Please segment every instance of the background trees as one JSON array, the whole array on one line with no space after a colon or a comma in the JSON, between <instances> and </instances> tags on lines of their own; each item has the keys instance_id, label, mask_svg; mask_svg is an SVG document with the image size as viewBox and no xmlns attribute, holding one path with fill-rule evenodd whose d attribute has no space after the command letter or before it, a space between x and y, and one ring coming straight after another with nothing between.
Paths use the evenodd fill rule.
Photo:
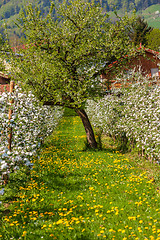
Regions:
<instances>
[{"instance_id":1,"label":"background trees","mask_svg":"<svg viewBox=\"0 0 160 240\"><path fill-rule=\"evenodd\" d=\"M152 28L148 26L148 24L144 19L139 16L138 16L134 22L132 24L132 29L129 35L132 41L134 42L135 46L139 46L141 42L142 45L146 45L147 43L147 34L151 32L152 30Z\"/></svg>"},{"instance_id":2,"label":"background trees","mask_svg":"<svg viewBox=\"0 0 160 240\"><path fill-rule=\"evenodd\" d=\"M153 50L158 51L160 51L160 29L153 29L152 31L148 33L146 37L147 41L147 47L148 47Z\"/></svg>"},{"instance_id":3,"label":"background trees","mask_svg":"<svg viewBox=\"0 0 160 240\"><path fill-rule=\"evenodd\" d=\"M93 149L97 147L92 128L84 108L85 103L88 98L97 98L101 93L100 80L99 75L106 67L110 63L114 60L121 58L121 56L129 53L132 49L131 43L128 36L133 18L129 19L126 15L112 24L109 20L109 16L103 13L102 8L92 2L86 1L71 0L68 4L61 4L57 9L52 2L49 14L43 19L40 10L29 5L20 20L20 26L26 36L25 47L20 52L24 57L16 59L13 53L11 63L13 76L22 83L23 88L31 89L34 95L45 105L56 105L63 106L74 109L78 114L82 120L86 131L88 142ZM56 12L57 19L54 19L52 12Z\"/></svg>"},{"instance_id":4,"label":"background trees","mask_svg":"<svg viewBox=\"0 0 160 240\"><path fill-rule=\"evenodd\" d=\"M159 5L159 0L106 0L93 0L95 4L100 4L103 8L104 13L105 12L112 11L116 8L122 16L125 12L129 12L134 10L134 9L145 18L150 26L157 28L159 28L158 15L156 17L155 12L155 11L159 10L160 12ZM16 43L18 46L18 42L14 40L17 36L19 38L23 37L21 32L14 23L17 20L19 12L24 9L24 0L0 0L0 31L2 34L1 27L3 30L3 23L6 22L9 29L8 34L12 46L16 46ZM34 4L38 3L41 10L41 13L45 15L45 16L48 14L51 2L50 0L41 0L33 1L35 0L28 0ZM63 0L52 0L57 7L60 3L65 1Z\"/></svg>"},{"instance_id":5,"label":"background trees","mask_svg":"<svg viewBox=\"0 0 160 240\"><path fill-rule=\"evenodd\" d=\"M5 46L5 39L1 33L0 36L0 50L1 52L4 51L5 47L4 44ZM4 70L4 63L3 58L0 58L0 71Z\"/></svg>"}]
</instances>

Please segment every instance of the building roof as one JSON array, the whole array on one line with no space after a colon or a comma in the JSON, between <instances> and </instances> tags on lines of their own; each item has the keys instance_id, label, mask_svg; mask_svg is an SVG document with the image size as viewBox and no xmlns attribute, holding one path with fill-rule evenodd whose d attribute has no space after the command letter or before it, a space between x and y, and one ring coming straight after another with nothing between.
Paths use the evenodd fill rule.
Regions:
<instances>
[{"instance_id":1,"label":"building roof","mask_svg":"<svg viewBox=\"0 0 160 240\"><path fill-rule=\"evenodd\" d=\"M132 54L134 55L126 55L121 58L120 59L115 61L108 65L108 69L106 70L110 70L114 65L115 67L115 64L118 64L125 59L133 57L135 57L135 55L133 54L139 55L140 53L144 53L140 51L144 50L146 53L150 53L152 54L158 58L160 59L160 52L155 51L148 48L144 48L144 46L142 49L141 44L140 47Z\"/></svg>"},{"instance_id":2,"label":"building roof","mask_svg":"<svg viewBox=\"0 0 160 240\"><path fill-rule=\"evenodd\" d=\"M160 54L160 52L155 51L147 48L144 48L145 51L151 53L156 56L159 56Z\"/></svg>"}]
</instances>

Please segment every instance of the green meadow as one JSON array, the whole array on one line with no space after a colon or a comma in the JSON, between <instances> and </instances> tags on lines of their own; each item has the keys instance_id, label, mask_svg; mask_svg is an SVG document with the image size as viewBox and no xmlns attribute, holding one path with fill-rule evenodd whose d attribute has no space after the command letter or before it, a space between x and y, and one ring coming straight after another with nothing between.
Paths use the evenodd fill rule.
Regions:
<instances>
[{"instance_id":1,"label":"green meadow","mask_svg":"<svg viewBox=\"0 0 160 240\"><path fill-rule=\"evenodd\" d=\"M160 4L155 4L140 12L137 13L143 16L145 20L147 20L149 26L153 27L151 28L155 28L159 29L160 27ZM156 12L158 12L159 10L159 14L156 14Z\"/></svg>"},{"instance_id":2,"label":"green meadow","mask_svg":"<svg viewBox=\"0 0 160 240\"><path fill-rule=\"evenodd\" d=\"M62 240L93 240L97 239L120 240L134 239L135 240L160 240L160 191L158 182L160 168L152 163L145 165L141 164L138 160L134 161L133 157L128 155L124 155L112 148L103 146L102 150L97 151L89 150L84 150L85 146L85 133L81 122L77 116L72 117L64 117L55 132L46 141L40 153L40 157L33 158L33 167L30 172L26 168L11 175L5 194L2 197L2 202L0 210L0 239L5 240L13 239L38 240L42 239L47 240L53 239Z\"/></svg>"}]
</instances>

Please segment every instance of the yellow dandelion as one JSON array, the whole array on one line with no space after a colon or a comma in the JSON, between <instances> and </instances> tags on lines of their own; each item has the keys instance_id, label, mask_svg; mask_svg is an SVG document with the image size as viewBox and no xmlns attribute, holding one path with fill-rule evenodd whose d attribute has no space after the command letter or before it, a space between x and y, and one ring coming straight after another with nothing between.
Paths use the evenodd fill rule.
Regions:
<instances>
[{"instance_id":1,"label":"yellow dandelion","mask_svg":"<svg viewBox=\"0 0 160 240\"><path fill-rule=\"evenodd\" d=\"M23 235L24 237L27 233L27 231L23 231L22 237Z\"/></svg>"}]
</instances>

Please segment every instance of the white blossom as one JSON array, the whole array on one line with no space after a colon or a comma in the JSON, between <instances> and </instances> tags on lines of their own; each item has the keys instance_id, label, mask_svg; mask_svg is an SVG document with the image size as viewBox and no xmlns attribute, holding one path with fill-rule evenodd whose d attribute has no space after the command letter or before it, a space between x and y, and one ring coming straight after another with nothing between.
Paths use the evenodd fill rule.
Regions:
<instances>
[{"instance_id":1,"label":"white blossom","mask_svg":"<svg viewBox=\"0 0 160 240\"><path fill-rule=\"evenodd\" d=\"M131 79L131 87L123 87L114 92L110 95L108 95L96 102L88 99L87 106L87 112L94 126L98 128L102 129L103 133L107 134L117 139L123 140L124 137L126 137L129 145L135 147L139 150L143 150L145 155L149 158L160 162L160 88L157 84L156 88L150 81L150 80L144 77L140 74L135 77Z\"/></svg>"},{"instance_id":2,"label":"white blossom","mask_svg":"<svg viewBox=\"0 0 160 240\"><path fill-rule=\"evenodd\" d=\"M18 169L20 165L26 164L28 166L32 165L30 161L31 157L36 154L38 149L41 145L44 138L51 134L54 129L57 125L60 118L63 112L62 108L57 107L43 106L39 103L31 92L27 94L23 93L21 89L16 85L13 93L4 92L0 96L0 175L4 174L4 172ZM12 150L11 153L8 149L8 133L9 127L12 128ZM13 112L11 120L8 119L8 114L10 105L9 100L12 98L15 102L12 104Z\"/></svg>"}]
</instances>

